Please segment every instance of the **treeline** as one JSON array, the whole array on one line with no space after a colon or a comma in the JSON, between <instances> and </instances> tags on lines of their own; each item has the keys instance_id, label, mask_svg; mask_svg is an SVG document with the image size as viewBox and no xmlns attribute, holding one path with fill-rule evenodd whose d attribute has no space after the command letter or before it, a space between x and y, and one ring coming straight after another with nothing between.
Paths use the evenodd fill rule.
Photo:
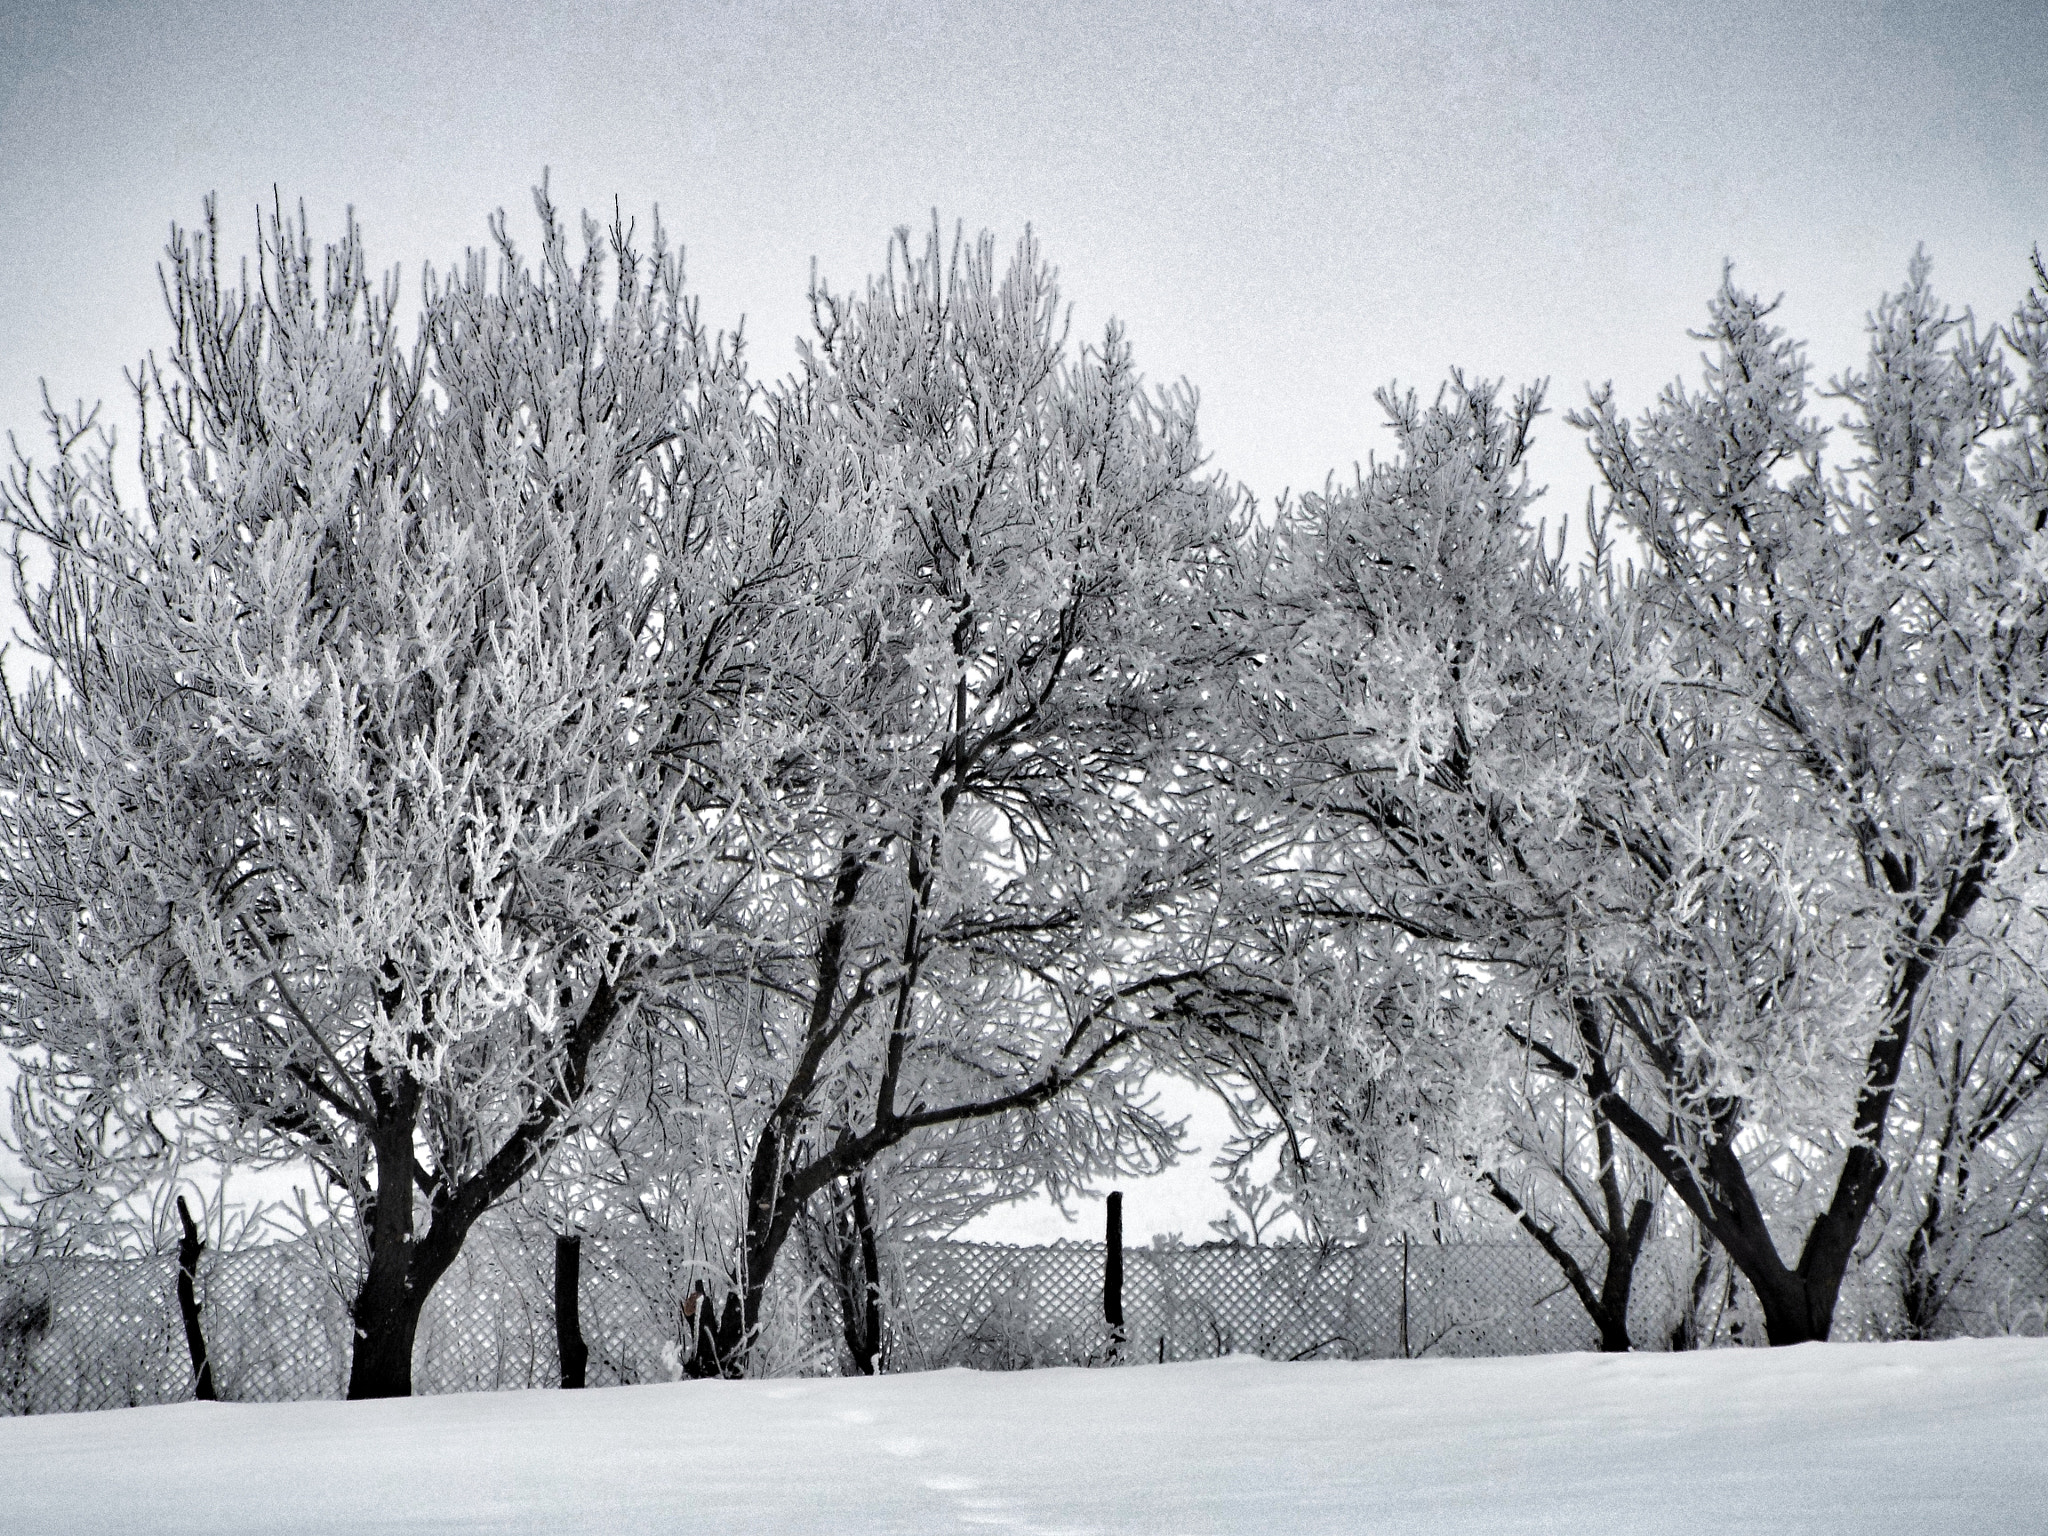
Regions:
<instances>
[{"instance_id":1,"label":"treeline","mask_svg":"<svg viewBox=\"0 0 2048 1536\"><path fill-rule=\"evenodd\" d=\"M509 235L425 284L416 326L352 229L317 257L305 221L272 217L253 270L225 282L215 228L173 232L164 274L173 338L140 380L139 501L124 501L110 437L53 411L48 462L19 461L4 494L25 652L0 730L0 1039L21 1061L14 1128L34 1176L20 1243L102 1247L123 1211L194 1164L310 1166L318 1198L300 1210L354 1301L353 1397L408 1392L419 1309L485 1210L514 1199L564 1231L648 1230L739 1299L720 1356L745 1361L769 1278L794 1245L839 1291L850 1357L874 1368L878 1238L952 1226L1015 1194L1159 1166L1174 1146L1144 1087L1160 1071L1207 1081L1234 1107L1242 1159L1277 1145L1280 1198L1328 1241L1495 1211L1549 1252L1612 1348L1623 1348L1634 1264L1657 1225L1688 1220L1753 1286L1775 1344L1827 1337L1846 1266L1890 1221L1909 1326L1931 1329L1977 1242L2039 1206L2047 1062L2038 884L2048 553L2048 273L1992 332L1941 309L1921 258L1872 316L1869 362L1818 395L1766 307L1726 282L1709 309L1706 375L1632 417L1605 391L1571 412L1606 487L1578 555L1540 533L1523 462L1543 401L1453 376L1431 402L1382 393L1395 448L1349 484L1263 510L1203 462L1191 391L1147 389L1119 329L1077 347L1035 244L897 239L885 274L854 295L817 285L794 372L762 383L733 339L706 331L663 231L584 223L580 255L544 193L532 258Z\"/></svg>"}]
</instances>

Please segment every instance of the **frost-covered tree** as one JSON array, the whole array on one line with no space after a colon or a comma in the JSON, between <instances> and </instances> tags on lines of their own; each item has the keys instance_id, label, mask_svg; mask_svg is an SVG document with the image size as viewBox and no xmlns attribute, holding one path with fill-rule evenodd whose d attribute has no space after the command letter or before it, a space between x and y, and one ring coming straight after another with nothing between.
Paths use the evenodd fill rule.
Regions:
<instances>
[{"instance_id":1,"label":"frost-covered tree","mask_svg":"<svg viewBox=\"0 0 2048 1536\"><path fill-rule=\"evenodd\" d=\"M1739 816L1753 825L1706 874L1741 900L1720 905L1786 937L1752 951L1766 963L1719 969L1729 986L1702 993L1696 967L1639 989L1667 1024L1641 1029L1623 1013L1640 1062L1678 1093L1639 1101L1614 1074L1579 1079L1752 1282L1774 1344L1827 1337L1842 1279L1887 1170L1883 1145L1903 1066L1941 960L2000 881L2007 856L2040 825L2044 647L2041 309L2035 293L2011 331L2034 376L2015 400L1997 341L1937 306L1920 256L1906 285L1873 313L1869 364L1836 384L1859 457L1828 474L1799 349L1768 323L1769 308L1726 283L1712 305L1704 388L1671 387L1637 425L1623 420L1608 390L1572 420L1588 432L1615 512L1650 560L1642 590L1682 716L1742 774ZM1791 1096L1818 1112L1789 1154L1817 1156L1818 1207L1800 1215L1795 1258L1784 1260L1739 1145L1760 1111ZM1671 930L1695 951L1724 946L1718 922ZM1805 1047L1787 1056L1750 1047L1773 1036ZM1675 1138L1663 1115L1675 1103L1691 1136ZM1709 1052L1670 1050L1698 1035Z\"/></svg>"},{"instance_id":2,"label":"frost-covered tree","mask_svg":"<svg viewBox=\"0 0 2048 1536\"><path fill-rule=\"evenodd\" d=\"M764 928L790 938L761 978L773 996L754 1041L741 1268L751 1333L764 1287L798 1216L827 1187L857 1178L891 1149L976 1121L1057 1191L1086 1171L1154 1161L1171 1138L1144 1106L1133 1072L1155 1006L1228 955L1206 895L1227 870L1233 829L1206 821L1190 722L1210 699L1224 635L1211 615L1218 581L1233 568L1235 497L1201 475L1191 395L1146 392L1116 328L1098 347L1069 351L1054 281L1028 236L1005 269L987 236L945 258L936 231L920 255L900 236L887 274L856 297L814 289L815 332L797 374L773 400L778 495L841 520L861 558L818 568L816 601L835 629L816 662L783 789L792 824L762 895Z\"/></svg>"},{"instance_id":3,"label":"frost-covered tree","mask_svg":"<svg viewBox=\"0 0 2048 1536\"><path fill-rule=\"evenodd\" d=\"M1670 390L1639 426L1625 424L1604 392L1574 422L1588 431L1617 517L1649 557L1646 572L1619 572L1602 536L1586 579L1567 584L1523 528L1527 489L1512 474L1534 405L1506 414L1460 382L1430 412L1388 395L1402 451L1348 491L1307 499L1277 523L1268 548L1271 639L1248 693L1266 739L1271 815L1303 817L1304 839L1285 904L1300 919L1437 953L1483 986L1525 1068L1578 1095L1599 1171L1621 1166L1600 1148L1602 1124L1650 1165L1753 1285L1774 1343L1826 1336L1841 1282L1886 1169L1880 1143L1930 978L2039 819L2038 740L2043 697L2041 317L2035 294L2008 333L2034 375L2015 397L1997 345L1937 309L1921 263L1873 318L1871 365L1838 384L1861 457L1826 475L1798 352L1765 322L1766 308L1727 286L1715 302L1704 391ZM1587 1201L1611 1260L1626 1259L1640 1224ZM1506 1186L1475 1148L1473 1173L1500 1199ZM1794 1262L1781 1259L1773 1231L1803 1232Z\"/></svg>"},{"instance_id":4,"label":"frost-covered tree","mask_svg":"<svg viewBox=\"0 0 2048 1536\"><path fill-rule=\"evenodd\" d=\"M1254 1087L1257 1105L1284 1132L1282 1166L1302 1200L1343 1221L1386 1220L1421 1194L1501 1206L1555 1259L1607 1339L1624 1348L1628 1284L1649 1223L1644 1191L1623 1198L1623 1169L1601 1118L1558 1102L1555 1084L1529 1070L1532 1043L1566 1022L1589 981L1582 953L1627 899L1628 874L1586 819L1587 791L1613 733L1616 689L1600 685L1627 648L1596 592L1576 591L1529 525L1531 493L1522 464L1542 391L1503 404L1496 389L1455 376L1433 404L1382 392L1398 448L1355 482L1283 507L1261 541L1261 578L1246 615L1262 632L1240 696L1257 750L1236 785L1288 849L1257 885L1282 955L1337 950L1340 995L1372 1006L1332 1006L1285 969L1265 971L1279 1001L1261 1008L1253 994L1212 998L1220 1064ZM1557 1232L1562 1212L1582 1211L1581 1234L1608 1251L1596 1268ZM1567 1200L1538 1199L1532 1178Z\"/></svg>"},{"instance_id":5,"label":"frost-covered tree","mask_svg":"<svg viewBox=\"0 0 2048 1536\"><path fill-rule=\"evenodd\" d=\"M522 1209L551 1228L610 1239L612 1258L662 1315L679 1319L688 1296L702 1286L713 1334L726 1319L726 1300L740 1297L749 1153L773 1079L763 1076L755 1039L776 994L761 986L749 1014L738 998L722 1018L699 1019L675 1007L644 1011L628 1049L613 1053L597 1104L521 1196ZM818 1191L792 1221L789 1246L764 1288L753 1346L693 1362L703 1371L816 1369L821 1338L843 1333L847 1366L865 1372L881 1364L896 1325L883 1304L902 1244L945 1237L996 1205L1036 1193L1072 1168L1066 1144L1046 1139L1028 1115L1000 1115L923 1128ZM1146 1143L1112 1151L1115 1158L1152 1160ZM678 1344L686 1356L701 1341L687 1325ZM735 1304L725 1343L737 1341L741 1321ZM819 1309L839 1314L821 1332ZM1102 1160L1099 1147L1076 1155ZM822 1298L805 1301L822 1284Z\"/></svg>"},{"instance_id":6,"label":"frost-covered tree","mask_svg":"<svg viewBox=\"0 0 2048 1536\"><path fill-rule=\"evenodd\" d=\"M658 228L650 250L586 222L581 260L541 194L542 248L530 265L498 221L495 251L428 285L416 337L404 337L394 278L377 283L355 228L319 258L301 219L274 217L239 285L223 279L216 233L173 234L165 280L175 340L137 389L146 415L138 506L119 495L106 439L53 415L56 458L38 472L22 461L4 493L32 673L9 694L0 740L0 929L6 998L0 1033L33 1073L90 1116L177 1114L212 1131L221 1157L290 1148L332 1183L357 1232L351 1397L407 1393L419 1309L480 1215L524 1182L578 1116L602 1054L642 1007L746 970L731 954L745 747L775 628L801 618L775 580L808 531L756 505L745 382L733 352L706 339Z\"/></svg>"},{"instance_id":7,"label":"frost-covered tree","mask_svg":"<svg viewBox=\"0 0 2048 1536\"><path fill-rule=\"evenodd\" d=\"M1653 610L1615 566L1612 545L1596 522L1590 566L1576 577L1536 539L1522 460L1540 397L1531 391L1505 409L1494 391L1457 378L1432 407L1384 393L1399 449L1348 488L1305 499L1279 516L1267 541L1261 621L1272 627L1244 696L1266 746L1258 765L1266 816L1299 829L1286 880L1264 887L1288 914L1359 951L1433 956L1473 1004L1438 1018L1416 1050L1414 1017L1381 1018L1367 1041L1311 1040L1295 1051L1326 1065L1351 1059L1367 1069L1337 1074L1325 1092L1392 1110L1440 1169L1462 1167L1472 1193L1505 1209L1557 1263L1609 1347L1628 1348L1627 1301L1656 1203L1616 1104L1661 1148L1721 1143L1707 1085L1808 1060L1813 1020L1839 999L1834 971L1807 955L1817 933L1797 921L1811 893L1793 842L1773 840L1721 722L1671 686ZM1443 1063L1426 1091L1378 1092L1370 1063ZM1493 1097L1492 1111L1455 1107L1475 1092Z\"/></svg>"}]
</instances>

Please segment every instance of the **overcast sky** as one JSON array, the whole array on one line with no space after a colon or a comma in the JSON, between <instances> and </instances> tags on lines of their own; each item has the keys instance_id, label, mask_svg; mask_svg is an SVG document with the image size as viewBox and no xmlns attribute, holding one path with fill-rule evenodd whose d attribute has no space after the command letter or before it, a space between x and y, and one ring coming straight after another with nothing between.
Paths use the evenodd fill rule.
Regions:
<instances>
[{"instance_id":1,"label":"overcast sky","mask_svg":"<svg viewBox=\"0 0 2048 1536\"><path fill-rule=\"evenodd\" d=\"M875 270L896 225L963 220L1010 243L1028 222L1061 272L1080 337L1120 316L1149 376L1193 382L1213 463L1268 499L1284 487L1317 486L1386 442L1371 395L1389 379L1430 389L1451 365L1514 382L1548 375L1559 411L1610 377L1632 410L1697 361L1696 328L1726 259L1743 285L1786 297L1782 314L1824 376L1854 361L1864 315L1924 241L1939 292L1994 321L2025 291L2029 249L2048 240L2048 6L2036 0L1949 4L1148 4L518 4L100 3L0 0L0 426L32 441L41 379L60 400L104 398L124 430L132 424L121 375L167 335L154 270L168 229L218 193L228 249L252 250L256 208L276 190L331 238L352 204L379 264L453 263L501 206L531 233L529 190L545 166L567 208L662 210L712 326L746 322L757 372L788 370L812 258L837 287ZM1574 437L1553 415L1537 449L1551 511L1575 515L1590 477Z\"/></svg>"}]
</instances>

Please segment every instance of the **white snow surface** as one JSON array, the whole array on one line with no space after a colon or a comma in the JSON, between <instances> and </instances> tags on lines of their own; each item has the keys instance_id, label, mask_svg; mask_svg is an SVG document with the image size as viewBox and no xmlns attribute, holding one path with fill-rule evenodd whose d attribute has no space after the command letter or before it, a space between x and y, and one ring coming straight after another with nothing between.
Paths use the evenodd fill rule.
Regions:
<instances>
[{"instance_id":1,"label":"white snow surface","mask_svg":"<svg viewBox=\"0 0 2048 1536\"><path fill-rule=\"evenodd\" d=\"M1281 1364L1246 1358L1112 1370L683 1383L570 1393L540 1391L364 1403L192 1404L0 1421L0 1532L52 1536L69 1533L754 1532L1516 1533L2035 1533L2048 1529L2048 1340L2000 1339L1639 1355Z\"/></svg>"}]
</instances>

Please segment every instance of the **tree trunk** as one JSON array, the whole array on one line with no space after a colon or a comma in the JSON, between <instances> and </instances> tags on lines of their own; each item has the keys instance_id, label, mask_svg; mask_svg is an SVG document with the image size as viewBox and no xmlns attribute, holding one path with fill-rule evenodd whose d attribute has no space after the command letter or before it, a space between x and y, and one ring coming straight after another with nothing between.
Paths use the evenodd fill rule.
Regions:
<instances>
[{"instance_id":1,"label":"tree trunk","mask_svg":"<svg viewBox=\"0 0 2048 1536\"><path fill-rule=\"evenodd\" d=\"M354 1344L347 1397L352 1400L412 1395L412 1353L423 1296L413 1284L413 1138L420 1090L407 1073L399 1072L397 1090L384 1094L384 1111L370 1133L376 1168L376 1188L368 1222L369 1265L353 1306Z\"/></svg>"},{"instance_id":2,"label":"tree trunk","mask_svg":"<svg viewBox=\"0 0 2048 1536\"><path fill-rule=\"evenodd\" d=\"M831 914L820 937L815 981L801 1056L760 1134L749 1165L745 1226L741 1249L740 1336L729 1353L721 1349L721 1365L732 1374L757 1335L766 1282L805 1198L798 1198L788 1185L804 1122L809 1115L808 1097L833 1034L832 1018L839 987L851 911L868 865L849 850L841 854L835 880Z\"/></svg>"},{"instance_id":3,"label":"tree trunk","mask_svg":"<svg viewBox=\"0 0 2048 1536\"><path fill-rule=\"evenodd\" d=\"M205 1401L218 1400L201 1323L200 1310L196 1295L197 1264L204 1247L183 1195L177 1198L176 1205L182 1228L178 1254L177 1296L193 1371L195 1399Z\"/></svg>"},{"instance_id":4,"label":"tree trunk","mask_svg":"<svg viewBox=\"0 0 2048 1536\"><path fill-rule=\"evenodd\" d=\"M479 1170L454 1183L447 1171L431 1180L417 1162L413 1142L424 1089L403 1057L394 1062L373 1061L364 1081L376 1113L368 1134L374 1156L375 1184L363 1207L370 1263L352 1309L355 1337L348 1396L353 1399L411 1395L413 1347L420 1313L433 1287L453 1264L476 1221L534 1170L588 1085L590 1060L626 1007L621 989L630 978L621 956L622 942L615 942L606 955L607 974L600 978L560 1048L553 1082L529 1104L523 1118ZM415 1182L428 1189L430 1221L423 1238L414 1242ZM385 1005L394 1009L399 995L395 983Z\"/></svg>"},{"instance_id":5,"label":"tree trunk","mask_svg":"<svg viewBox=\"0 0 2048 1536\"><path fill-rule=\"evenodd\" d=\"M401 1243L392 1243L380 1232L373 1239L370 1268L355 1304L355 1344L348 1395L349 1399L407 1396L412 1394L412 1362L419 1317L434 1287L452 1265L479 1213L451 1204L438 1210L426 1235L416 1243L410 1236L410 1209L403 1218L407 1230ZM373 1223L373 1234L382 1226L381 1220Z\"/></svg>"},{"instance_id":6,"label":"tree trunk","mask_svg":"<svg viewBox=\"0 0 2048 1536\"><path fill-rule=\"evenodd\" d=\"M1772 1347L1825 1340L1858 1234L1889 1172L1880 1148L1922 993L1939 960L1984 894L2004 837L1995 818L1985 821L1969 863L1957 872L1924 939L1916 938L1889 958L1895 969L1886 991L1880 1027L1868 1050L1851 1130L1854 1135L1828 1207L1809 1229L1795 1270L1781 1260L1734 1146L1741 1129L1739 1100L1726 1100L1710 1115L1703 1143L1704 1178L1677 1154L1668 1132L1635 1110L1618 1092L1602 1053L1602 1033L1592 1000L1574 996L1571 1010L1590 1057L1584 1079L1597 1113L1607 1118L1651 1162L1750 1283L1764 1313L1768 1340ZM1928 909L1915 905L1905 928L1917 934ZM1894 880L1891 894L1907 896L1908 886Z\"/></svg>"},{"instance_id":7,"label":"tree trunk","mask_svg":"<svg viewBox=\"0 0 2048 1536\"><path fill-rule=\"evenodd\" d=\"M1750 1277L1764 1315L1767 1342L1774 1347L1813 1342L1825 1342L1831 1332L1833 1307L1838 1287L1828 1287L1818 1296L1800 1277L1787 1273L1785 1284L1756 1289L1754 1277Z\"/></svg>"},{"instance_id":8,"label":"tree trunk","mask_svg":"<svg viewBox=\"0 0 2048 1536\"><path fill-rule=\"evenodd\" d=\"M1652 1219L1654 1206L1648 1198L1637 1198L1624 1220L1618 1184L1608 1189L1609 1224L1595 1233L1606 1249L1607 1259L1600 1289L1596 1292L1585 1270L1557 1236L1555 1228L1545 1223L1491 1174L1481 1174L1481 1182L1557 1266L1599 1334L1599 1351L1624 1354L1634 1348L1628 1327L1628 1310L1634 1271Z\"/></svg>"},{"instance_id":9,"label":"tree trunk","mask_svg":"<svg viewBox=\"0 0 2048 1536\"><path fill-rule=\"evenodd\" d=\"M837 1182L835 1203L822 1227L822 1250L817 1259L826 1269L839 1306L843 1340L858 1374L878 1375L882 1343L879 1259L877 1241L866 1193L864 1175L858 1173Z\"/></svg>"},{"instance_id":10,"label":"tree trunk","mask_svg":"<svg viewBox=\"0 0 2048 1536\"><path fill-rule=\"evenodd\" d=\"M586 1384L588 1350L580 1325L580 1236L557 1236L555 1244L554 1275L555 1316L561 1388L582 1389Z\"/></svg>"},{"instance_id":11,"label":"tree trunk","mask_svg":"<svg viewBox=\"0 0 2048 1536\"><path fill-rule=\"evenodd\" d=\"M1711 1235L1701 1228L1696 1228L1699 1245L1699 1257L1689 1289L1687 1308L1669 1335L1668 1346L1672 1352L1685 1352L1703 1347L1699 1321L1712 1274L1715 1243Z\"/></svg>"},{"instance_id":12,"label":"tree trunk","mask_svg":"<svg viewBox=\"0 0 2048 1536\"><path fill-rule=\"evenodd\" d=\"M1626 1103L1601 1066L1589 1074L1595 1106L1642 1153L1749 1282L1764 1313L1768 1342L1774 1346L1826 1340L1857 1233L1886 1174L1885 1160L1867 1143L1851 1146L1829 1206L1809 1230L1797 1268L1788 1268L1779 1255L1763 1212L1733 1145L1740 1130L1734 1106L1724 1104L1711 1115L1696 1164L1678 1155L1669 1134ZM1858 1127L1881 1135L1883 1117L1868 1106L1879 1099L1887 1106L1897 1063L1878 1063L1864 1089L1866 1107Z\"/></svg>"},{"instance_id":13,"label":"tree trunk","mask_svg":"<svg viewBox=\"0 0 2048 1536\"><path fill-rule=\"evenodd\" d=\"M865 1195L865 1178L857 1174L852 1180L851 1210L858 1249L860 1283L860 1344L865 1352L856 1356L862 1374L874 1375L879 1372L882 1349L882 1323L880 1306L881 1284L877 1238Z\"/></svg>"},{"instance_id":14,"label":"tree trunk","mask_svg":"<svg viewBox=\"0 0 2048 1536\"><path fill-rule=\"evenodd\" d=\"M355 1306L357 1323L347 1398L353 1400L410 1396L412 1392L412 1358L421 1306L411 1295L401 1272L394 1287L390 1274L372 1274L359 1293Z\"/></svg>"},{"instance_id":15,"label":"tree trunk","mask_svg":"<svg viewBox=\"0 0 2048 1536\"><path fill-rule=\"evenodd\" d=\"M1759 1211L1751 1200L1739 1210L1726 1212L1724 1221L1708 1228L1727 1251L1731 1263L1749 1282L1764 1316L1767 1343L1774 1347L1826 1340L1831 1329L1834 1306L1847 1258L1812 1273L1804 1262L1799 1269L1788 1268L1780 1259ZM1815 1246L1809 1239L1808 1254L1812 1255Z\"/></svg>"},{"instance_id":16,"label":"tree trunk","mask_svg":"<svg viewBox=\"0 0 2048 1536\"><path fill-rule=\"evenodd\" d=\"M741 1310L740 1338L730 1355L721 1347L721 1366L728 1369L739 1364L734 1357L757 1336L766 1284L794 1219L785 1182L783 1138L773 1118L756 1145L749 1176L749 1194L742 1245L740 1286Z\"/></svg>"},{"instance_id":17,"label":"tree trunk","mask_svg":"<svg viewBox=\"0 0 2048 1536\"><path fill-rule=\"evenodd\" d=\"M1627 1353L1633 1348L1628 1325L1628 1314L1634 1272L1653 1213L1652 1201L1640 1197L1635 1203L1625 1228L1618 1236L1611 1234L1607 1246L1608 1258L1595 1321L1601 1335L1600 1352Z\"/></svg>"}]
</instances>

